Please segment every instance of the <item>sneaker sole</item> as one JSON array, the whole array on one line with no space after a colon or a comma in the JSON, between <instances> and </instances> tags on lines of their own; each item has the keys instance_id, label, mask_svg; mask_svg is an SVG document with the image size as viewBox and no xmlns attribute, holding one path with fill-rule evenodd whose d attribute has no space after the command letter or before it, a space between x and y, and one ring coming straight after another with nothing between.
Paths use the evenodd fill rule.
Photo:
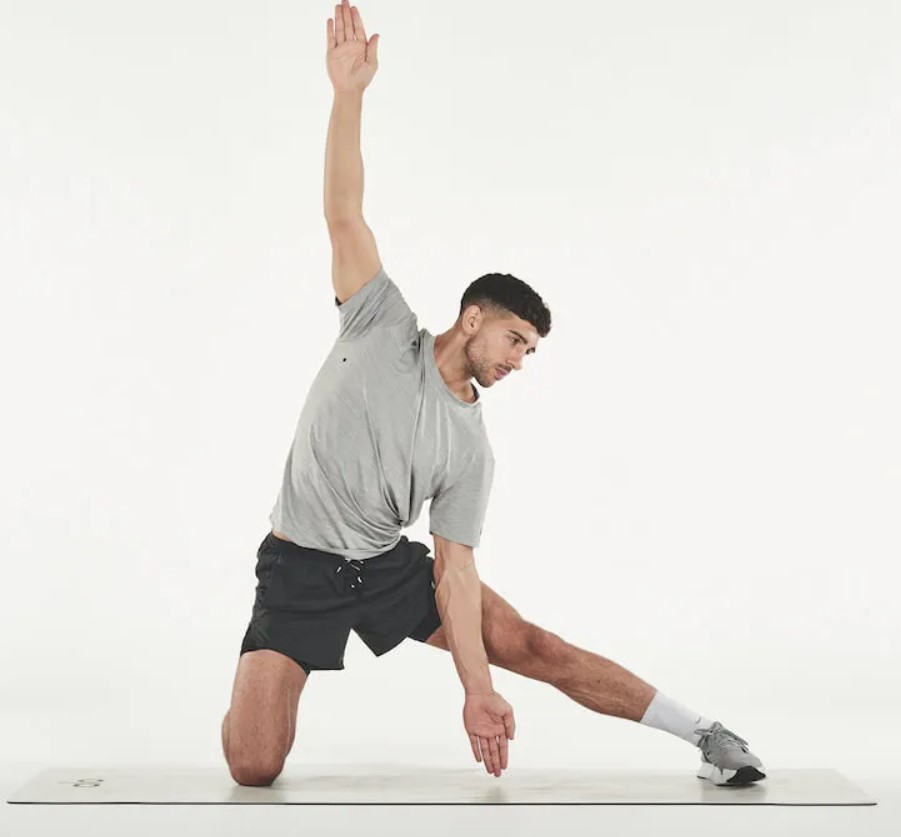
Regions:
<instances>
[{"instance_id":1,"label":"sneaker sole","mask_svg":"<svg viewBox=\"0 0 901 837\"><path fill-rule=\"evenodd\" d=\"M766 778L766 774L756 767L750 766L742 767L736 770L728 769L720 769L710 763L703 763L696 777L708 780L717 785L746 785Z\"/></svg>"}]
</instances>

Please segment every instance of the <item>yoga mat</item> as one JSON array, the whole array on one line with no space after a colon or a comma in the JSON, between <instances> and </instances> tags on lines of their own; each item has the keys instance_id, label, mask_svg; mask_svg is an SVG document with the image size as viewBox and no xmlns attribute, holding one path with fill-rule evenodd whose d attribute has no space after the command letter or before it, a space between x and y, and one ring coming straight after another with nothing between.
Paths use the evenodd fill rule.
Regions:
<instances>
[{"instance_id":1,"label":"yoga mat","mask_svg":"<svg viewBox=\"0 0 901 837\"><path fill-rule=\"evenodd\" d=\"M270 787L249 787L236 784L224 764L221 768L153 767L131 768L105 768L101 766L46 769L32 778L6 801L15 804L142 804L167 805L276 804L301 805L708 805L869 806L877 803L833 769L792 769L770 770L765 779L749 786L716 786L690 772L660 772L639 770L509 769L499 779L488 775L481 766L473 769L448 769L410 765L289 765Z\"/></svg>"}]
</instances>

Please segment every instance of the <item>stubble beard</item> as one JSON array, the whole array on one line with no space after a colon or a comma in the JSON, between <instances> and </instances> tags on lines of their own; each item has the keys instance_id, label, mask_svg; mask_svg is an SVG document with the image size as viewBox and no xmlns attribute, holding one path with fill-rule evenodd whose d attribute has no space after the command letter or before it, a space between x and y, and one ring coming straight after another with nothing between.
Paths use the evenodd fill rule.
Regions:
<instances>
[{"instance_id":1,"label":"stubble beard","mask_svg":"<svg viewBox=\"0 0 901 837\"><path fill-rule=\"evenodd\" d=\"M496 366L486 359L476 342L477 338L473 337L464 344L464 354L466 361L466 374L474 379L483 387L491 386L495 382L494 371Z\"/></svg>"}]
</instances>

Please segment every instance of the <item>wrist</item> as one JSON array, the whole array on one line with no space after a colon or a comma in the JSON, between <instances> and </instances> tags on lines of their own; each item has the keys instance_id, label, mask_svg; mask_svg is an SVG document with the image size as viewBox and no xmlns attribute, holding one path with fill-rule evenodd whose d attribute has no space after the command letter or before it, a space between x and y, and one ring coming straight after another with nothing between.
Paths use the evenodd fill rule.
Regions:
<instances>
[{"instance_id":1,"label":"wrist","mask_svg":"<svg viewBox=\"0 0 901 837\"><path fill-rule=\"evenodd\" d=\"M334 88L333 91L335 100L339 101L361 102L363 97L365 88L343 89Z\"/></svg>"},{"instance_id":2,"label":"wrist","mask_svg":"<svg viewBox=\"0 0 901 837\"><path fill-rule=\"evenodd\" d=\"M471 697L488 696L494 694L494 689L489 675L486 670L485 676L463 684L465 697Z\"/></svg>"}]
</instances>

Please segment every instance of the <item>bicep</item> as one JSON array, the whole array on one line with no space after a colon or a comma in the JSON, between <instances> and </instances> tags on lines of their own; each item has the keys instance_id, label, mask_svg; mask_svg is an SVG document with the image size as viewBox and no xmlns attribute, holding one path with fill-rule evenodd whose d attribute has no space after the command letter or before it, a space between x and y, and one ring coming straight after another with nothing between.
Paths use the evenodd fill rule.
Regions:
<instances>
[{"instance_id":1,"label":"bicep","mask_svg":"<svg viewBox=\"0 0 901 837\"><path fill-rule=\"evenodd\" d=\"M335 293L339 303L344 303L377 274L381 267L381 263L374 235L362 216L358 218L331 223L328 228L332 247L332 280Z\"/></svg>"}]
</instances>

